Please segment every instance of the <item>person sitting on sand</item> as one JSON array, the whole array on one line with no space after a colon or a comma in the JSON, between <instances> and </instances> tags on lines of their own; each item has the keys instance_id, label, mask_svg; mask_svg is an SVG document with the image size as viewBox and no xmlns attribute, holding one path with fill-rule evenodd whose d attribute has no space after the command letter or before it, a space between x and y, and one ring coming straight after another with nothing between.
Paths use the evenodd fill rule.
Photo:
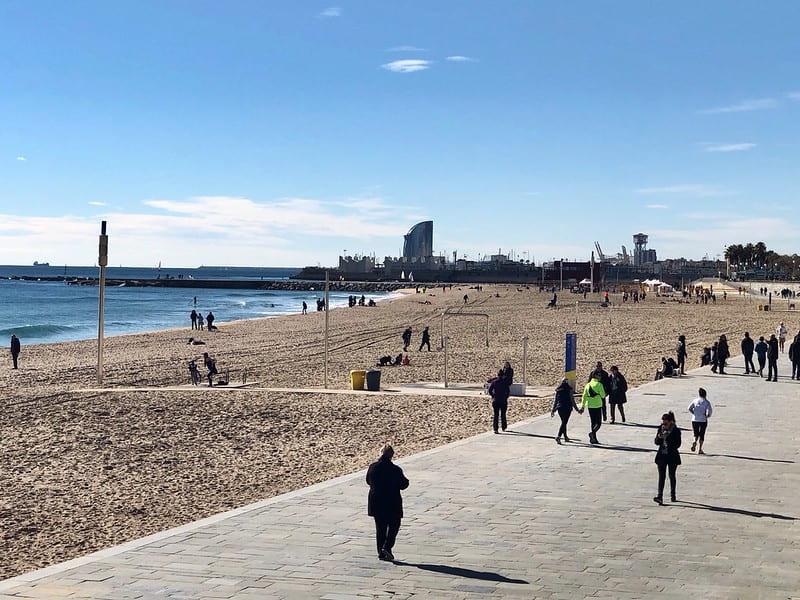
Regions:
<instances>
[{"instance_id":1,"label":"person sitting on sand","mask_svg":"<svg viewBox=\"0 0 800 600\"><path fill-rule=\"evenodd\" d=\"M395 358L393 363L393 366L400 366L402 365L403 357L403 353L399 353Z\"/></svg>"},{"instance_id":2,"label":"person sitting on sand","mask_svg":"<svg viewBox=\"0 0 800 600\"><path fill-rule=\"evenodd\" d=\"M187 345L205 345L205 342L201 340L190 337L187 343Z\"/></svg>"},{"instance_id":3,"label":"person sitting on sand","mask_svg":"<svg viewBox=\"0 0 800 600\"><path fill-rule=\"evenodd\" d=\"M703 353L701 356L701 367L709 365L711 362L711 347L703 347Z\"/></svg>"},{"instance_id":4,"label":"person sitting on sand","mask_svg":"<svg viewBox=\"0 0 800 600\"><path fill-rule=\"evenodd\" d=\"M405 355L402 361L402 365L405 366L410 366L410 359L408 355Z\"/></svg>"},{"instance_id":5,"label":"person sitting on sand","mask_svg":"<svg viewBox=\"0 0 800 600\"><path fill-rule=\"evenodd\" d=\"M548 302L547 308L555 308L557 303L557 295L554 291L552 298L549 303Z\"/></svg>"},{"instance_id":6,"label":"person sitting on sand","mask_svg":"<svg viewBox=\"0 0 800 600\"><path fill-rule=\"evenodd\" d=\"M208 371L207 374L207 378L209 383L209 387L213 387L213 376L219 373L218 372L216 366L216 360L210 356L206 351L203 355L203 363L205 367Z\"/></svg>"},{"instance_id":7,"label":"person sitting on sand","mask_svg":"<svg viewBox=\"0 0 800 600\"><path fill-rule=\"evenodd\" d=\"M390 366L392 363L392 358L389 354L384 356L380 357L377 363L377 366L382 367L386 366Z\"/></svg>"},{"instance_id":8,"label":"person sitting on sand","mask_svg":"<svg viewBox=\"0 0 800 600\"><path fill-rule=\"evenodd\" d=\"M661 369L657 370L655 376L656 381L661 379L665 377L669 377L673 376L674 372L674 368L670 362L666 357L662 357L662 365Z\"/></svg>"}]
</instances>

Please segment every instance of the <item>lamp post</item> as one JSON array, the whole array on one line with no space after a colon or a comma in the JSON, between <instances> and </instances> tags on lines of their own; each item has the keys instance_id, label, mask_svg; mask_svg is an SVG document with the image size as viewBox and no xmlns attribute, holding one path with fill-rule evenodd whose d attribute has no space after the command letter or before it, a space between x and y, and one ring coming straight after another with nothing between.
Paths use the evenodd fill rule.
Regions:
<instances>
[{"instance_id":1,"label":"lamp post","mask_svg":"<svg viewBox=\"0 0 800 600\"><path fill-rule=\"evenodd\" d=\"M101 221L101 233L99 237L99 250L98 263L100 271L99 290L98 327L97 368L97 381L101 386L103 382L103 368L104 316L105 284L105 271L108 260L108 237L106 234L106 221Z\"/></svg>"},{"instance_id":2,"label":"lamp post","mask_svg":"<svg viewBox=\"0 0 800 600\"><path fill-rule=\"evenodd\" d=\"M560 281L559 290L563 292L563 258L561 258L560 263Z\"/></svg>"}]
</instances>

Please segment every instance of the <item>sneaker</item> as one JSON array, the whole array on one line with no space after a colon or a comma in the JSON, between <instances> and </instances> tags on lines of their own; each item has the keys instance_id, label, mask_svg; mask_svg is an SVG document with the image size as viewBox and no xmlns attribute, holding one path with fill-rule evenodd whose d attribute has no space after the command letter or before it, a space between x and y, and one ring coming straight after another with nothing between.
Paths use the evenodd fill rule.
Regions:
<instances>
[{"instance_id":1,"label":"sneaker","mask_svg":"<svg viewBox=\"0 0 800 600\"><path fill-rule=\"evenodd\" d=\"M561 439L560 437L556 437L555 440L558 445L561 445Z\"/></svg>"},{"instance_id":2,"label":"sneaker","mask_svg":"<svg viewBox=\"0 0 800 600\"><path fill-rule=\"evenodd\" d=\"M675 494L672 494L671 497L671 502L677 502L677 499Z\"/></svg>"},{"instance_id":3,"label":"sneaker","mask_svg":"<svg viewBox=\"0 0 800 600\"><path fill-rule=\"evenodd\" d=\"M494 431L494 434L498 434L499 433L497 429L492 430Z\"/></svg>"},{"instance_id":4,"label":"sneaker","mask_svg":"<svg viewBox=\"0 0 800 600\"><path fill-rule=\"evenodd\" d=\"M661 496L657 496L653 498L653 501L660 505L663 505L663 499Z\"/></svg>"},{"instance_id":5,"label":"sneaker","mask_svg":"<svg viewBox=\"0 0 800 600\"><path fill-rule=\"evenodd\" d=\"M568 443L571 441L570 438L568 438L565 434L564 439L564 441Z\"/></svg>"},{"instance_id":6,"label":"sneaker","mask_svg":"<svg viewBox=\"0 0 800 600\"><path fill-rule=\"evenodd\" d=\"M698 452L698 454L705 454L703 450L701 448Z\"/></svg>"},{"instance_id":7,"label":"sneaker","mask_svg":"<svg viewBox=\"0 0 800 600\"><path fill-rule=\"evenodd\" d=\"M695 442L693 442L691 446L691 450L693 453L696 449L697 443Z\"/></svg>"},{"instance_id":8,"label":"sneaker","mask_svg":"<svg viewBox=\"0 0 800 600\"><path fill-rule=\"evenodd\" d=\"M610 424L615 424L615 420L613 418L610 422Z\"/></svg>"},{"instance_id":9,"label":"sneaker","mask_svg":"<svg viewBox=\"0 0 800 600\"><path fill-rule=\"evenodd\" d=\"M390 560L387 556L386 552L385 550L381 550L378 556L379 560L383 561L387 561Z\"/></svg>"},{"instance_id":10,"label":"sneaker","mask_svg":"<svg viewBox=\"0 0 800 600\"><path fill-rule=\"evenodd\" d=\"M395 558L393 554L390 550L386 549L383 550L383 555L385 556L384 560L390 561L394 561L396 559Z\"/></svg>"}]
</instances>

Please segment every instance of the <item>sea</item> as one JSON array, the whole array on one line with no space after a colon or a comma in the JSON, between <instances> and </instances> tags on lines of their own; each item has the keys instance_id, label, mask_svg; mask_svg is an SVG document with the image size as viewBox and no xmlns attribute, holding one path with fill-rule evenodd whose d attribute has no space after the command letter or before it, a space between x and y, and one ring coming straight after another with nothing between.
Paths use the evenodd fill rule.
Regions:
<instances>
[{"instance_id":1,"label":"sea","mask_svg":"<svg viewBox=\"0 0 800 600\"><path fill-rule=\"evenodd\" d=\"M104 335L108 336L190 326L190 314L193 308L204 315L213 312L216 324L222 328L225 321L282 316L301 312L303 300L307 303L309 312L316 310L316 299L324 297L324 283L320 282L316 289L300 291L268 290L233 290L212 288L105 287ZM64 282L9 279L15 277L44 278L62 276L69 278L99 277L99 267L39 266L0 266L0 343L6 343L12 334L16 334L24 345L96 338L98 331L98 286L68 285ZM286 280L300 270L295 268L217 267L177 268L151 268L107 267L105 276L110 279L150 279L172 277L203 279L227 279ZM345 292L330 292L330 308L347 306L349 294ZM365 293L366 299L385 300L394 293Z\"/></svg>"}]
</instances>

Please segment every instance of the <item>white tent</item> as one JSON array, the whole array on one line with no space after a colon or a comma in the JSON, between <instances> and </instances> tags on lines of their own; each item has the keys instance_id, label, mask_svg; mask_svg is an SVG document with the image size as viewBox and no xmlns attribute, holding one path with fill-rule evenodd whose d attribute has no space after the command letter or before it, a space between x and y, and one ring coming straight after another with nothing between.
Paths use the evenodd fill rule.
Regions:
<instances>
[{"instance_id":1,"label":"white tent","mask_svg":"<svg viewBox=\"0 0 800 600\"><path fill-rule=\"evenodd\" d=\"M671 294L675 291L674 290L673 286L670 285L665 283L661 283L658 287L658 292L661 294Z\"/></svg>"},{"instance_id":2,"label":"white tent","mask_svg":"<svg viewBox=\"0 0 800 600\"><path fill-rule=\"evenodd\" d=\"M591 285L591 280L587 278L585 278L581 281L580 281L578 285Z\"/></svg>"}]
</instances>

